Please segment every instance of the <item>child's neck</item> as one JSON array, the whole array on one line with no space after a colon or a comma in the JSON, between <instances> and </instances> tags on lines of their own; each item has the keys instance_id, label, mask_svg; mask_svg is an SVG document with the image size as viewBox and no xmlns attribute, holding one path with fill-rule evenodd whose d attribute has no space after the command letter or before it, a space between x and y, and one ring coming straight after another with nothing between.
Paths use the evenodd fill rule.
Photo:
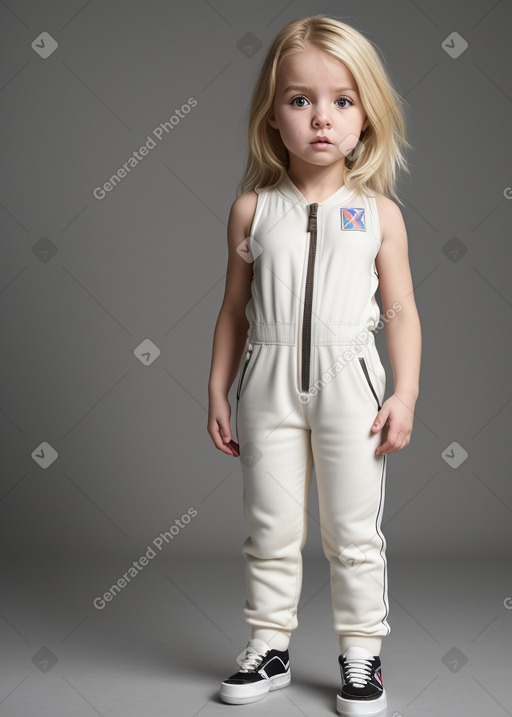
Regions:
<instances>
[{"instance_id":1,"label":"child's neck","mask_svg":"<svg viewBox=\"0 0 512 717\"><path fill-rule=\"evenodd\" d=\"M288 176L303 196L307 199L308 203L321 202L333 194L344 185L344 172L345 168L344 161L328 166L330 167L298 168L290 166L287 171Z\"/></svg>"}]
</instances>

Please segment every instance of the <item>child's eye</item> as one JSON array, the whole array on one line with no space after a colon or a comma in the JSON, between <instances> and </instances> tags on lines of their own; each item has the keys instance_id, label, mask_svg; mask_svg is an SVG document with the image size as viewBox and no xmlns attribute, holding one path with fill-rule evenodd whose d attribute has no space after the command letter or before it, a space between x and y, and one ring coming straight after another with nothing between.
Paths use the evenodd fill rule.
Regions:
<instances>
[{"instance_id":1,"label":"child's eye","mask_svg":"<svg viewBox=\"0 0 512 717\"><path fill-rule=\"evenodd\" d=\"M293 99L292 99L290 104L291 104L297 107L303 107L306 105L302 104L295 104L299 101L303 101L308 102L308 100L303 96L299 96ZM347 97L341 97L335 102L339 103L340 101L349 103L348 104L348 106L353 105L353 102ZM341 107L345 109L346 106Z\"/></svg>"}]
</instances>

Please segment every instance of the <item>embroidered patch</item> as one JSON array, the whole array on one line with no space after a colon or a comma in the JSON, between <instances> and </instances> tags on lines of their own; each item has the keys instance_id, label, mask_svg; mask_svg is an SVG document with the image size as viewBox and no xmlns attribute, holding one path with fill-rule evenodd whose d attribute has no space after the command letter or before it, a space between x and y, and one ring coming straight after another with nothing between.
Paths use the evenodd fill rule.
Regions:
<instances>
[{"instance_id":1,"label":"embroidered patch","mask_svg":"<svg viewBox=\"0 0 512 717\"><path fill-rule=\"evenodd\" d=\"M365 208L342 208L340 209L341 215L341 229L345 230L366 231L365 222Z\"/></svg>"}]
</instances>

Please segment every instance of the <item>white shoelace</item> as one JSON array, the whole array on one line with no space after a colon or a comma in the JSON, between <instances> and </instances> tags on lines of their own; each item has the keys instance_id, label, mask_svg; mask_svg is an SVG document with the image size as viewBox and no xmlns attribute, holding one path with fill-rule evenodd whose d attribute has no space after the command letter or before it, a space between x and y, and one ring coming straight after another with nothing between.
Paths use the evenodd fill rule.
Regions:
<instances>
[{"instance_id":1,"label":"white shoelace","mask_svg":"<svg viewBox=\"0 0 512 717\"><path fill-rule=\"evenodd\" d=\"M247 647L247 653L242 662L242 665L239 671L242 672L249 672L255 670L261 663L263 661L264 655L257 653L254 649Z\"/></svg>"},{"instance_id":2,"label":"white shoelace","mask_svg":"<svg viewBox=\"0 0 512 717\"><path fill-rule=\"evenodd\" d=\"M371 664L371 660L363 658L354 658L345 661L347 666L346 673L347 681L354 686L359 688L364 686L371 678L372 671Z\"/></svg>"}]
</instances>

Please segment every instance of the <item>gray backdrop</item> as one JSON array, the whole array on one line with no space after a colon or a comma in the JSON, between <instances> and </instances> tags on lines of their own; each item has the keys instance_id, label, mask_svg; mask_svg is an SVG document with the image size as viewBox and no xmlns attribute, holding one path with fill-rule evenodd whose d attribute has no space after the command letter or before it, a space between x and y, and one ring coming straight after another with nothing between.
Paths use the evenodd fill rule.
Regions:
<instances>
[{"instance_id":1,"label":"gray backdrop","mask_svg":"<svg viewBox=\"0 0 512 717\"><path fill-rule=\"evenodd\" d=\"M161 549L168 559L181 556L239 555L246 534L241 507L241 461L218 452L207 433L207 387L214 327L223 295L227 257L226 222L245 163L247 113L251 90L268 45L282 25L302 15L324 13L355 25L382 49L393 80L408 104L411 175L401 177L400 190L409 239L411 265L424 342L420 390L411 445L389 457L384 529L390 556L506 556L511 544L510 226L512 181L509 132L512 114L510 31L512 9L510 1L392 2L140 2L42 2L14 0L0 5L2 33L2 253L0 290L3 383L1 413L3 468L0 500L2 544L9 559L120 556L123 565L138 558L154 540L190 510L198 511ZM149 150L109 193L94 195L147 141ZM308 553L321 553L315 486L311 496ZM382 330L376 337L392 393L392 374ZM234 386L230 394L234 430Z\"/></svg>"}]
</instances>

